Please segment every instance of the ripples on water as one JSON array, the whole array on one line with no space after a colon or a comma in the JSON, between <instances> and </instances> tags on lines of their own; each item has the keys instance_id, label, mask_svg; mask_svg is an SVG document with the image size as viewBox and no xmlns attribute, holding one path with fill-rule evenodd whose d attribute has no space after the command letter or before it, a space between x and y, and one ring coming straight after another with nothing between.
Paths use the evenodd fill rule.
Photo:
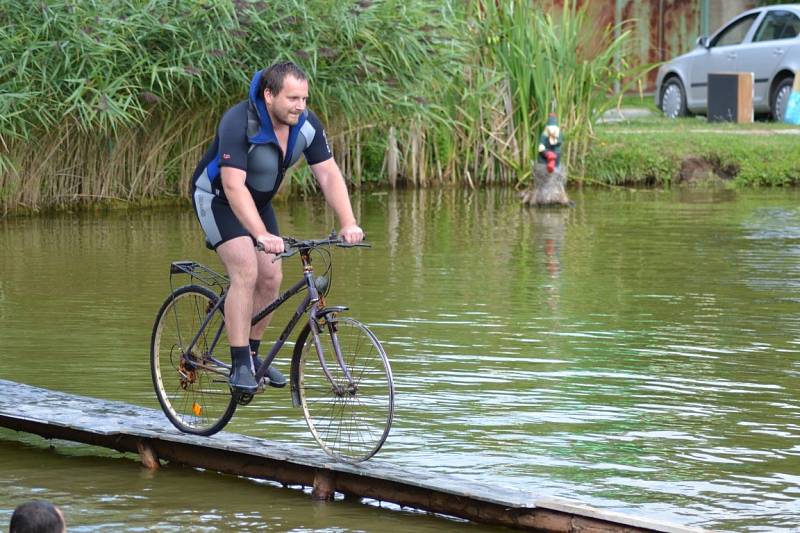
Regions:
<instances>
[{"instance_id":1,"label":"ripples on water","mask_svg":"<svg viewBox=\"0 0 800 533\"><path fill-rule=\"evenodd\" d=\"M399 401L395 427L377 461L417 467L530 492L576 498L601 507L683 523L732 530L782 530L800 523L800 396L795 385L800 374L798 302L800 297L800 215L794 191L737 192L734 201L717 202L705 192L595 192L575 196L576 208L565 212L521 209L512 195L500 192L421 192L363 197L360 215L375 245L371 251L337 252L331 303L346 303L381 336L393 362ZM4 355L9 378L68 391L156 406L151 390L146 349L153 316L166 291L166 267L171 260L193 258L215 264L215 257L203 250L190 213L158 212L128 217L11 221L0 227L2 249L21 251L0 259L0 342L12 353L45 353L23 367ZM313 446L299 412L291 409L288 394L272 391L238 413L229 429ZM333 223L317 206L298 202L278 209L284 233L306 236L325 232ZM226 523L236 511L209 508L209 524ZM94 495L90 507L98 512L117 503ZM125 494L124 483L110 493ZM49 325L32 330L30 323Z\"/></svg>"}]
</instances>

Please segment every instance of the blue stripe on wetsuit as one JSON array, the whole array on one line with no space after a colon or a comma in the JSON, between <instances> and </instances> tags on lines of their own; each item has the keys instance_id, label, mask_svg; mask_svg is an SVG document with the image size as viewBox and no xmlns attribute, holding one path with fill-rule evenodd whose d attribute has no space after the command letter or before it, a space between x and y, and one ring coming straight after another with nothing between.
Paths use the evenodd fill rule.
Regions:
<instances>
[{"instance_id":1,"label":"blue stripe on wetsuit","mask_svg":"<svg viewBox=\"0 0 800 533\"><path fill-rule=\"evenodd\" d=\"M212 186L215 187L219 185L220 170L219 165L220 156L219 152L214 159L210 162L206 168L206 172L208 176Z\"/></svg>"}]
</instances>

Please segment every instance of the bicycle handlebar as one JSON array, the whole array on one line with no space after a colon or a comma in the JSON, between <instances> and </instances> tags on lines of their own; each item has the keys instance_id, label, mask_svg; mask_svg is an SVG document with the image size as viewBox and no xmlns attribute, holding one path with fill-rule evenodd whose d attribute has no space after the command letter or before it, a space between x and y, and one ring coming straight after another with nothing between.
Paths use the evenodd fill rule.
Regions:
<instances>
[{"instance_id":1,"label":"bicycle handlebar","mask_svg":"<svg viewBox=\"0 0 800 533\"><path fill-rule=\"evenodd\" d=\"M333 231L328 237L321 239L314 239L302 240L287 236L282 237L286 249L283 253L276 254L275 260L281 258L290 257L303 250L311 250L318 247L323 246L333 245L344 248L359 247L371 247L370 243L363 242L357 243L347 243ZM263 245L258 241L255 246L258 251L264 251Z\"/></svg>"}]
</instances>

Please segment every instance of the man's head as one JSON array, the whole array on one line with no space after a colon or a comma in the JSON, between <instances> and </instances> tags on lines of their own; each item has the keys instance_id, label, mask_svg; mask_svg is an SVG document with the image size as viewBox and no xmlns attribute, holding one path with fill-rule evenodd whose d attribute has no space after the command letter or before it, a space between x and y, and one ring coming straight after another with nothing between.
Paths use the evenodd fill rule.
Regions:
<instances>
[{"instance_id":1,"label":"man's head","mask_svg":"<svg viewBox=\"0 0 800 533\"><path fill-rule=\"evenodd\" d=\"M292 126L298 122L300 115L305 109L308 93L308 83L306 75L298 66L291 62L275 63L262 71L260 90L272 120L280 125Z\"/></svg>"},{"instance_id":2,"label":"man's head","mask_svg":"<svg viewBox=\"0 0 800 533\"><path fill-rule=\"evenodd\" d=\"M9 533L64 533L66 530L64 518L60 510L52 504L46 501L31 501L18 506L12 515L9 528Z\"/></svg>"}]
</instances>

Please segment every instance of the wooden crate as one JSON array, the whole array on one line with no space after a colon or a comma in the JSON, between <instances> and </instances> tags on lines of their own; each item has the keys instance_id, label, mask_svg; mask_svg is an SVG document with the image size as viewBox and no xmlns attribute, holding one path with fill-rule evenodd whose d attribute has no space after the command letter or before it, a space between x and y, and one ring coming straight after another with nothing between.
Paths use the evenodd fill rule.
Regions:
<instances>
[{"instance_id":1,"label":"wooden crate","mask_svg":"<svg viewBox=\"0 0 800 533\"><path fill-rule=\"evenodd\" d=\"M724 122L747 123L753 122L753 106L754 74L750 72L737 72L733 73L709 73L708 78L708 110L707 117L709 122Z\"/></svg>"}]
</instances>

